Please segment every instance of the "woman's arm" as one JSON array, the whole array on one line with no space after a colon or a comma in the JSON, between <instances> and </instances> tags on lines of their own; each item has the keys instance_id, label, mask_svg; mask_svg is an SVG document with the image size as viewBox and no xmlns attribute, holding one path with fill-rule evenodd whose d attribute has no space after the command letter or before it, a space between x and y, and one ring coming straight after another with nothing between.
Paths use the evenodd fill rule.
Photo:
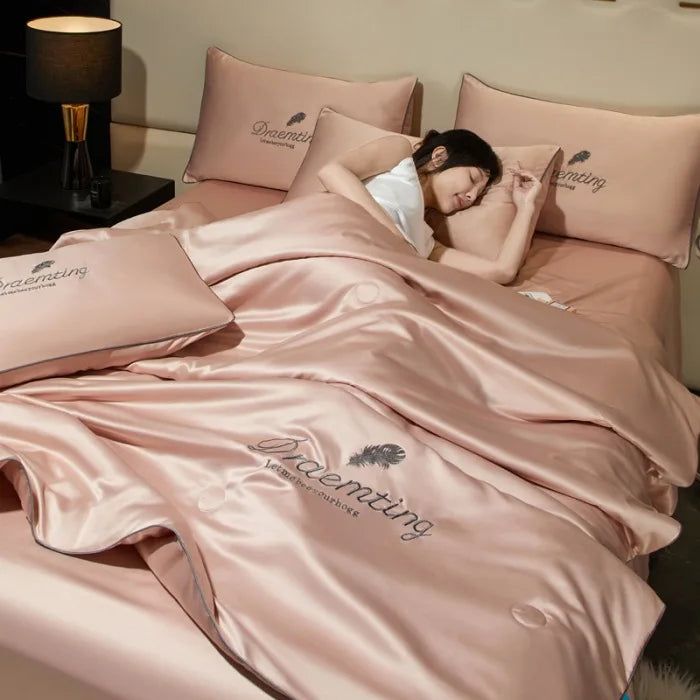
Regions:
<instances>
[{"instance_id":1,"label":"woman's arm","mask_svg":"<svg viewBox=\"0 0 700 700\"><path fill-rule=\"evenodd\" d=\"M541 188L541 183L530 173L522 171L514 174L513 199L516 209L516 214L498 257L493 261L436 243L430 258L434 260L504 285L510 283L515 277L530 246L533 227L531 225L534 214L534 203L537 195Z\"/></svg>"},{"instance_id":2,"label":"woman's arm","mask_svg":"<svg viewBox=\"0 0 700 700\"><path fill-rule=\"evenodd\" d=\"M402 160L412 155L413 150L411 143L406 137L397 134L379 138L364 145L348 151L324 167L321 172L330 165L336 164L342 166L354 174L360 181L389 170Z\"/></svg>"},{"instance_id":3,"label":"woman's arm","mask_svg":"<svg viewBox=\"0 0 700 700\"><path fill-rule=\"evenodd\" d=\"M381 206L374 199L364 186L362 180L389 170L402 160L412 154L411 144L406 138L397 135L384 137L353 150L324 166L318 173L319 180L329 192L342 195L361 206L376 219L396 233L401 235L391 218Z\"/></svg>"},{"instance_id":4,"label":"woman's arm","mask_svg":"<svg viewBox=\"0 0 700 700\"><path fill-rule=\"evenodd\" d=\"M490 260L453 248L444 246L441 242L436 242L430 255L429 259L472 274L485 279L504 285L509 283L513 278L501 267L496 260Z\"/></svg>"}]
</instances>

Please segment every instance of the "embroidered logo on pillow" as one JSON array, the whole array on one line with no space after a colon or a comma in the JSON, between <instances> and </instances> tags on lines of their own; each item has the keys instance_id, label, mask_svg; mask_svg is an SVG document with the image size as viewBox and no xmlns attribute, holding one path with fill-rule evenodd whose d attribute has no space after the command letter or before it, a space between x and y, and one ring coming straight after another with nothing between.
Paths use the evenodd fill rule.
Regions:
<instances>
[{"instance_id":1,"label":"embroidered logo on pillow","mask_svg":"<svg viewBox=\"0 0 700 700\"><path fill-rule=\"evenodd\" d=\"M298 112L291 117L287 123L287 126L291 126L294 124L302 122L306 117L306 114L303 112Z\"/></svg>"},{"instance_id":2,"label":"embroidered logo on pillow","mask_svg":"<svg viewBox=\"0 0 700 700\"><path fill-rule=\"evenodd\" d=\"M51 260L47 260L40 263L33 268L31 272L34 274L38 272L43 269L44 269L53 265L55 261Z\"/></svg>"},{"instance_id":3,"label":"embroidered logo on pillow","mask_svg":"<svg viewBox=\"0 0 700 700\"><path fill-rule=\"evenodd\" d=\"M596 174L592 171L581 171L577 169L569 169L567 170L554 170L551 179L551 185L572 190L576 190L578 185L584 185L591 188L590 190L594 195L607 186L607 179ZM587 150L581 150L572 156L567 162L567 166L574 166L587 162L591 157L591 152Z\"/></svg>"},{"instance_id":4,"label":"embroidered logo on pillow","mask_svg":"<svg viewBox=\"0 0 700 700\"><path fill-rule=\"evenodd\" d=\"M281 147L285 147L291 149L295 149L297 143L306 144L312 140L313 136L313 132L296 130L288 128L305 121L307 115L303 112L298 112L291 116L286 123L286 129L284 125L279 128L271 127L269 120L259 120L253 123L252 128L251 135L258 136L260 143Z\"/></svg>"},{"instance_id":5,"label":"embroidered logo on pillow","mask_svg":"<svg viewBox=\"0 0 700 700\"><path fill-rule=\"evenodd\" d=\"M25 292L35 291L56 286L56 281L60 280L64 280L72 277L76 279L83 280L88 273L88 268L83 266L70 269L66 268L62 270L43 272L54 265L55 261L51 260L46 260L34 266L28 276L17 278L7 281L0 278L0 296Z\"/></svg>"},{"instance_id":6,"label":"embroidered logo on pillow","mask_svg":"<svg viewBox=\"0 0 700 700\"><path fill-rule=\"evenodd\" d=\"M591 155L590 151L583 150L574 155L568 162L568 165L572 165L579 162L583 162L589 159Z\"/></svg>"}]
</instances>

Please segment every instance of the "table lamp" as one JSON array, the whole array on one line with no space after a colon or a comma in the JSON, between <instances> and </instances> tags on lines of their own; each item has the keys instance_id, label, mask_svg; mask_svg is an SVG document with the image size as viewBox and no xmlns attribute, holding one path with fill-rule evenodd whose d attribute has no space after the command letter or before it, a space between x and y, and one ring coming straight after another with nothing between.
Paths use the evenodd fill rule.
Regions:
<instances>
[{"instance_id":1,"label":"table lamp","mask_svg":"<svg viewBox=\"0 0 700 700\"><path fill-rule=\"evenodd\" d=\"M40 100L62 104L65 139L61 178L63 188L71 190L83 190L89 187L92 176L92 169L86 139L89 103L109 100L121 93L121 54L122 26L120 22L100 17L58 16L30 20L26 26L26 87L28 95Z\"/></svg>"}]
</instances>

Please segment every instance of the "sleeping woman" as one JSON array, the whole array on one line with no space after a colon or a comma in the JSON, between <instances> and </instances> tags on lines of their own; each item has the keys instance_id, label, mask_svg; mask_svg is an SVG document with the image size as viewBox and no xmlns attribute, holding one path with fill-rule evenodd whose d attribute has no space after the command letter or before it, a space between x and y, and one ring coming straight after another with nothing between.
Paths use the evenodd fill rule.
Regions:
<instances>
[{"instance_id":1,"label":"sleeping woman","mask_svg":"<svg viewBox=\"0 0 700 700\"><path fill-rule=\"evenodd\" d=\"M415 150L407 139L399 135L384 137L349 152L322 168L318 176L325 188L330 192L342 195L360 205L396 234L406 239L420 256L427 258L502 284L507 284L514 279L530 246L531 226L535 200L542 184L531 173L521 170L513 172L512 198L516 208L516 215L499 255L494 261L445 246L433 239L433 231L425 221L432 211L446 216L476 205L488 186L502 178L502 167L498 157L488 143L468 130L456 129L443 132L429 131Z\"/></svg>"}]
</instances>

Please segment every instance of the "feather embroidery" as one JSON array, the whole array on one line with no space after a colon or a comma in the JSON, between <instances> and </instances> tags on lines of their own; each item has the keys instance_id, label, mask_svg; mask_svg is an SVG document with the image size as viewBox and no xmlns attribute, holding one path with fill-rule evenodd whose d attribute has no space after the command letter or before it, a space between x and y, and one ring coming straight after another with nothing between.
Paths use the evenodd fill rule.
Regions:
<instances>
[{"instance_id":1,"label":"feather embroidery","mask_svg":"<svg viewBox=\"0 0 700 700\"><path fill-rule=\"evenodd\" d=\"M568 161L568 165L573 165L577 163L581 163L589 159L592 154L588 151L584 150L577 153Z\"/></svg>"},{"instance_id":2,"label":"feather embroidery","mask_svg":"<svg viewBox=\"0 0 700 700\"><path fill-rule=\"evenodd\" d=\"M302 122L306 118L306 114L303 112L298 112L291 117L287 123L287 126L291 126L298 123Z\"/></svg>"},{"instance_id":3,"label":"feather embroidery","mask_svg":"<svg viewBox=\"0 0 700 700\"><path fill-rule=\"evenodd\" d=\"M387 470L390 466L398 464L406 458L406 451L401 447L394 444L383 444L381 445L369 445L359 452L352 455L348 461L349 465L360 467L364 467L370 465L378 466Z\"/></svg>"},{"instance_id":4,"label":"feather embroidery","mask_svg":"<svg viewBox=\"0 0 700 700\"><path fill-rule=\"evenodd\" d=\"M49 267L54 264L54 260L47 260L36 265L32 270L32 274L34 274L44 269Z\"/></svg>"}]
</instances>

